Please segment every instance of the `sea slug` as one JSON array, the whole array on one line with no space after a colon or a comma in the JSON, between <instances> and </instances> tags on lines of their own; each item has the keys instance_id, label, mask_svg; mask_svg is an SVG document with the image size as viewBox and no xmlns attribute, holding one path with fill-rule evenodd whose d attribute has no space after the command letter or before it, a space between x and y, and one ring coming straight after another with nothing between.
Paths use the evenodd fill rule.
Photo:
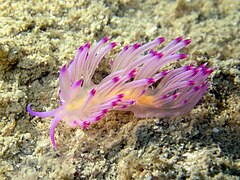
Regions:
<instances>
[{"instance_id":1,"label":"sea slug","mask_svg":"<svg viewBox=\"0 0 240 180\"><path fill-rule=\"evenodd\" d=\"M188 112L196 105L208 88L207 78L212 72L214 68L207 68L205 64L195 67L191 65L184 66L173 70L165 71L160 69L165 65L177 60L185 59L187 54L179 54L178 51L190 43L190 39L183 39L183 37L178 37L160 50L152 50L157 46L165 41L165 38L161 37L142 45L138 43L126 46L118 53L114 59L110 60L111 73L107 76L98 84L92 83L92 78L99 64L110 51L118 44L114 42L108 43L109 38L105 37L90 49L90 44L88 43L78 48L76 56L68 66L64 65L60 72L59 79L60 93L59 91L60 102L60 106L53 110L46 112L36 112L31 109L31 103L27 107L27 111L32 115L44 118L49 117L54 117L50 126L50 139L55 150L56 146L54 135L54 131L59 122L63 121L72 127L80 126L84 129L103 118L109 110L117 110L132 111L136 117L153 117L176 116L184 114Z\"/></svg>"}]
</instances>

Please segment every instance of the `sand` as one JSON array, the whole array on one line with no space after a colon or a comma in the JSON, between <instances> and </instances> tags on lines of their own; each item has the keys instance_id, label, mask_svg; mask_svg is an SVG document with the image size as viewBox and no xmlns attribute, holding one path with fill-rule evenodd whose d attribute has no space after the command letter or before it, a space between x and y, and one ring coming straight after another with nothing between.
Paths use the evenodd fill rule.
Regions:
<instances>
[{"instance_id":1,"label":"sand","mask_svg":"<svg viewBox=\"0 0 240 180\"><path fill-rule=\"evenodd\" d=\"M111 179L123 180L128 179L144 179L148 180L171 179L239 179L240 175L240 48L240 1L226 0L176 0L148 0L144 1L132 0L102 0L66 2L62 1L21 1L1 0L0 5L0 179ZM57 151L52 148L49 137L49 126L51 118L42 119L37 117L31 117L26 110L27 104L31 102L35 110L44 111L58 107L59 102L58 93L58 77L60 68L65 64L70 62L79 46L87 42L95 43L105 36L111 36L113 41L120 43L108 57L113 57L121 49L121 45L138 42L147 42L161 36L167 37L167 42L181 35L192 39L192 43L182 51L188 53L191 57L181 62L173 63L169 68L191 63L200 64L207 62L209 67L214 65L215 69L209 80L211 85L208 91L203 98L193 110L185 116L174 118L135 118L131 112L111 112L103 119L88 130L72 129L63 123L58 126L56 131ZM104 65L98 71L95 77L95 81L100 81L101 77L108 72Z\"/></svg>"}]
</instances>

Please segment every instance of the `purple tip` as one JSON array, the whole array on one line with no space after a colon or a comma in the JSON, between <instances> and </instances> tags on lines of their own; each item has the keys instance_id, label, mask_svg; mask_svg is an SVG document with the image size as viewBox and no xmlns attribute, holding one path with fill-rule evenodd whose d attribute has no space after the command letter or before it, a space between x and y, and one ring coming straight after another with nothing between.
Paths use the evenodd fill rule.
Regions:
<instances>
[{"instance_id":1,"label":"purple tip","mask_svg":"<svg viewBox=\"0 0 240 180\"><path fill-rule=\"evenodd\" d=\"M164 76L165 76L170 72L166 70L165 70L160 73Z\"/></svg>"},{"instance_id":2,"label":"purple tip","mask_svg":"<svg viewBox=\"0 0 240 180\"><path fill-rule=\"evenodd\" d=\"M122 105L121 108L124 109L128 107L127 105Z\"/></svg>"},{"instance_id":3,"label":"purple tip","mask_svg":"<svg viewBox=\"0 0 240 180\"><path fill-rule=\"evenodd\" d=\"M157 56L159 59L163 57L165 55L162 53L158 53Z\"/></svg>"},{"instance_id":4,"label":"purple tip","mask_svg":"<svg viewBox=\"0 0 240 180\"><path fill-rule=\"evenodd\" d=\"M208 70L208 74L211 74L213 72L214 68L209 68Z\"/></svg>"},{"instance_id":5,"label":"purple tip","mask_svg":"<svg viewBox=\"0 0 240 180\"><path fill-rule=\"evenodd\" d=\"M82 46L81 45L78 49L78 51L82 52L80 51L82 51L84 47Z\"/></svg>"},{"instance_id":6,"label":"purple tip","mask_svg":"<svg viewBox=\"0 0 240 180\"><path fill-rule=\"evenodd\" d=\"M119 81L121 79L117 76L113 78L112 77L112 81L115 83Z\"/></svg>"},{"instance_id":7,"label":"purple tip","mask_svg":"<svg viewBox=\"0 0 240 180\"><path fill-rule=\"evenodd\" d=\"M184 105L187 104L188 100L186 98L183 102Z\"/></svg>"},{"instance_id":8,"label":"purple tip","mask_svg":"<svg viewBox=\"0 0 240 180\"><path fill-rule=\"evenodd\" d=\"M199 86L195 86L194 89L194 91L197 91L201 88Z\"/></svg>"},{"instance_id":9,"label":"purple tip","mask_svg":"<svg viewBox=\"0 0 240 180\"><path fill-rule=\"evenodd\" d=\"M198 67L202 68L206 68L207 64L208 63L203 63L205 64L202 64Z\"/></svg>"},{"instance_id":10,"label":"purple tip","mask_svg":"<svg viewBox=\"0 0 240 180\"><path fill-rule=\"evenodd\" d=\"M154 78L148 78L147 81L148 84L153 84L155 82Z\"/></svg>"},{"instance_id":11,"label":"purple tip","mask_svg":"<svg viewBox=\"0 0 240 180\"><path fill-rule=\"evenodd\" d=\"M204 67L202 67L201 71L203 75L207 75L208 73L208 69Z\"/></svg>"},{"instance_id":12,"label":"purple tip","mask_svg":"<svg viewBox=\"0 0 240 180\"><path fill-rule=\"evenodd\" d=\"M83 129L87 129L91 123L87 121L83 121L81 125L81 126Z\"/></svg>"},{"instance_id":13,"label":"purple tip","mask_svg":"<svg viewBox=\"0 0 240 180\"><path fill-rule=\"evenodd\" d=\"M153 50L151 50L148 52L154 56L158 55L158 52Z\"/></svg>"},{"instance_id":14,"label":"purple tip","mask_svg":"<svg viewBox=\"0 0 240 180\"><path fill-rule=\"evenodd\" d=\"M181 59L187 58L187 54L178 54L180 60Z\"/></svg>"},{"instance_id":15,"label":"purple tip","mask_svg":"<svg viewBox=\"0 0 240 180\"><path fill-rule=\"evenodd\" d=\"M204 87L209 85L207 81L203 83L201 87L203 88Z\"/></svg>"},{"instance_id":16,"label":"purple tip","mask_svg":"<svg viewBox=\"0 0 240 180\"><path fill-rule=\"evenodd\" d=\"M113 48L118 44L116 42L112 42L108 45L112 46L110 47Z\"/></svg>"},{"instance_id":17,"label":"purple tip","mask_svg":"<svg viewBox=\"0 0 240 180\"><path fill-rule=\"evenodd\" d=\"M128 50L129 46L130 45L126 45L123 49L123 51L124 51Z\"/></svg>"},{"instance_id":18,"label":"purple tip","mask_svg":"<svg viewBox=\"0 0 240 180\"><path fill-rule=\"evenodd\" d=\"M64 65L61 70L60 73L62 74L66 72L67 68L67 67L68 66Z\"/></svg>"},{"instance_id":19,"label":"purple tip","mask_svg":"<svg viewBox=\"0 0 240 180\"><path fill-rule=\"evenodd\" d=\"M134 100L130 100L129 103L130 105L134 105L135 103L135 101Z\"/></svg>"},{"instance_id":20,"label":"purple tip","mask_svg":"<svg viewBox=\"0 0 240 180\"><path fill-rule=\"evenodd\" d=\"M124 94L118 94L117 97L121 99L124 97Z\"/></svg>"},{"instance_id":21,"label":"purple tip","mask_svg":"<svg viewBox=\"0 0 240 180\"><path fill-rule=\"evenodd\" d=\"M145 94L146 92L145 88L143 91L142 89L141 95Z\"/></svg>"},{"instance_id":22,"label":"purple tip","mask_svg":"<svg viewBox=\"0 0 240 180\"><path fill-rule=\"evenodd\" d=\"M176 99L178 97L179 93L176 93L172 95L173 99Z\"/></svg>"},{"instance_id":23,"label":"purple tip","mask_svg":"<svg viewBox=\"0 0 240 180\"><path fill-rule=\"evenodd\" d=\"M114 62L112 58L110 61L110 66L112 67L113 66L113 62Z\"/></svg>"},{"instance_id":24,"label":"purple tip","mask_svg":"<svg viewBox=\"0 0 240 180\"><path fill-rule=\"evenodd\" d=\"M118 104L118 101L114 101L111 103L113 108L115 106Z\"/></svg>"},{"instance_id":25,"label":"purple tip","mask_svg":"<svg viewBox=\"0 0 240 180\"><path fill-rule=\"evenodd\" d=\"M184 44L187 45L191 43L191 39L186 39L185 41L184 39Z\"/></svg>"},{"instance_id":26,"label":"purple tip","mask_svg":"<svg viewBox=\"0 0 240 180\"><path fill-rule=\"evenodd\" d=\"M111 38L107 36L105 37L101 40L104 44Z\"/></svg>"},{"instance_id":27,"label":"purple tip","mask_svg":"<svg viewBox=\"0 0 240 180\"><path fill-rule=\"evenodd\" d=\"M116 100L117 103L122 101L122 99L120 98Z\"/></svg>"},{"instance_id":28,"label":"purple tip","mask_svg":"<svg viewBox=\"0 0 240 180\"><path fill-rule=\"evenodd\" d=\"M95 95L96 91L96 89L92 89L90 92L90 95L93 96Z\"/></svg>"},{"instance_id":29,"label":"purple tip","mask_svg":"<svg viewBox=\"0 0 240 180\"><path fill-rule=\"evenodd\" d=\"M106 114L108 111L108 109L103 109L102 112L102 114Z\"/></svg>"},{"instance_id":30,"label":"purple tip","mask_svg":"<svg viewBox=\"0 0 240 180\"><path fill-rule=\"evenodd\" d=\"M135 51L137 49L142 45L140 43L137 43L132 46L132 47Z\"/></svg>"},{"instance_id":31,"label":"purple tip","mask_svg":"<svg viewBox=\"0 0 240 180\"><path fill-rule=\"evenodd\" d=\"M80 80L79 80L73 84L73 86L74 88L78 87L82 85L83 81L81 78Z\"/></svg>"},{"instance_id":32,"label":"purple tip","mask_svg":"<svg viewBox=\"0 0 240 180\"><path fill-rule=\"evenodd\" d=\"M161 99L165 99L169 97L167 96L169 95L165 94L161 96Z\"/></svg>"},{"instance_id":33,"label":"purple tip","mask_svg":"<svg viewBox=\"0 0 240 180\"><path fill-rule=\"evenodd\" d=\"M188 81L189 86L195 85L196 84L195 81L191 80Z\"/></svg>"},{"instance_id":34,"label":"purple tip","mask_svg":"<svg viewBox=\"0 0 240 180\"><path fill-rule=\"evenodd\" d=\"M97 121L101 120L103 116L101 115L100 115L96 117L95 120L96 121Z\"/></svg>"},{"instance_id":35,"label":"purple tip","mask_svg":"<svg viewBox=\"0 0 240 180\"><path fill-rule=\"evenodd\" d=\"M88 43L84 45L84 49L85 48L89 49L90 47L90 43Z\"/></svg>"},{"instance_id":36,"label":"purple tip","mask_svg":"<svg viewBox=\"0 0 240 180\"><path fill-rule=\"evenodd\" d=\"M188 65L184 67L185 71L188 71L192 69L192 66L190 65Z\"/></svg>"},{"instance_id":37,"label":"purple tip","mask_svg":"<svg viewBox=\"0 0 240 180\"><path fill-rule=\"evenodd\" d=\"M163 37L159 37L157 40L159 44L163 43L165 40L165 38Z\"/></svg>"},{"instance_id":38,"label":"purple tip","mask_svg":"<svg viewBox=\"0 0 240 180\"><path fill-rule=\"evenodd\" d=\"M128 74L130 77L130 78L134 77L136 74L136 69L134 69Z\"/></svg>"},{"instance_id":39,"label":"purple tip","mask_svg":"<svg viewBox=\"0 0 240 180\"><path fill-rule=\"evenodd\" d=\"M193 72L192 76L195 76L199 71L199 69L197 68L193 68L192 71Z\"/></svg>"},{"instance_id":40,"label":"purple tip","mask_svg":"<svg viewBox=\"0 0 240 180\"><path fill-rule=\"evenodd\" d=\"M177 38L173 41L175 41L177 43L181 42L183 40L183 36L181 36Z\"/></svg>"}]
</instances>

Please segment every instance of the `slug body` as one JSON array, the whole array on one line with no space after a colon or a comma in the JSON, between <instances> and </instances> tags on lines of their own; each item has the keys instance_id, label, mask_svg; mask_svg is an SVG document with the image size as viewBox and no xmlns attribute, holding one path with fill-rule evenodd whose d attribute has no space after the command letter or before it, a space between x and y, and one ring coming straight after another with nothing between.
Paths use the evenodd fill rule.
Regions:
<instances>
[{"instance_id":1,"label":"slug body","mask_svg":"<svg viewBox=\"0 0 240 180\"><path fill-rule=\"evenodd\" d=\"M59 81L60 91L59 95L61 104L59 108L46 112L37 112L32 110L29 103L27 110L32 115L44 118L49 117L54 117L51 123L50 130L50 137L54 148L56 149L56 144L54 138L54 131L59 122L63 121L72 127L80 126L85 129L91 124L100 120L109 110L117 110L132 111L136 117L153 117L176 116L187 113L196 105L208 88L207 78L212 72L214 68L207 68L205 64L195 67L192 65L182 67L169 71L158 71L165 65L174 61L186 58L187 54L178 54L177 52L191 42L190 38L183 41L182 37L177 38L161 49L157 51L151 50L155 47L164 42L165 38L161 37L141 46L140 43L125 46L115 59L110 61L111 69L111 73L98 84L94 84L91 80L97 67L106 54L112 50L116 46L116 42L107 43L110 38L106 37L101 40L91 49L89 43L79 47L76 56L68 66L64 65L60 72Z\"/></svg>"}]
</instances>

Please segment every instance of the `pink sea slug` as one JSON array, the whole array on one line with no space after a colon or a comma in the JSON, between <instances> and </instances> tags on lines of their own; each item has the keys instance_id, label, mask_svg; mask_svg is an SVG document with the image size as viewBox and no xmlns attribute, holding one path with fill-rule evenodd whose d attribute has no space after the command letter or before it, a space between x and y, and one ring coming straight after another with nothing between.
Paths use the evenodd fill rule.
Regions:
<instances>
[{"instance_id":1,"label":"pink sea slug","mask_svg":"<svg viewBox=\"0 0 240 180\"><path fill-rule=\"evenodd\" d=\"M177 52L192 41L189 39L183 40L182 36L177 38L160 50L155 51L152 49L164 42L165 38L161 37L143 45L137 43L131 46L127 44L114 59L110 61L111 69L111 73L98 84L92 83L92 78L96 69L103 58L109 52L116 46L116 42L108 43L109 38L105 37L97 43L94 47L90 48L90 44L88 43L78 48L77 54L73 60L68 66L64 65L60 72L59 81L60 91L59 95L61 104L59 108L46 112L37 112L32 110L29 103L27 107L28 112L32 115L44 118L54 116L50 126L50 138L53 146L56 150L56 145L54 137L54 131L56 127L61 120L73 127L80 126L85 129L90 125L98 121L105 116L108 111L113 110L117 110L132 111L136 117L153 117L176 116L184 114L190 111L202 97L208 87L207 78L212 72L214 68L207 68L205 64L195 67L192 65L182 67L169 71L159 71L163 66L176 60L180 60L186 58L187 54L178 54Z\"/></svg>"}]
</instances>

